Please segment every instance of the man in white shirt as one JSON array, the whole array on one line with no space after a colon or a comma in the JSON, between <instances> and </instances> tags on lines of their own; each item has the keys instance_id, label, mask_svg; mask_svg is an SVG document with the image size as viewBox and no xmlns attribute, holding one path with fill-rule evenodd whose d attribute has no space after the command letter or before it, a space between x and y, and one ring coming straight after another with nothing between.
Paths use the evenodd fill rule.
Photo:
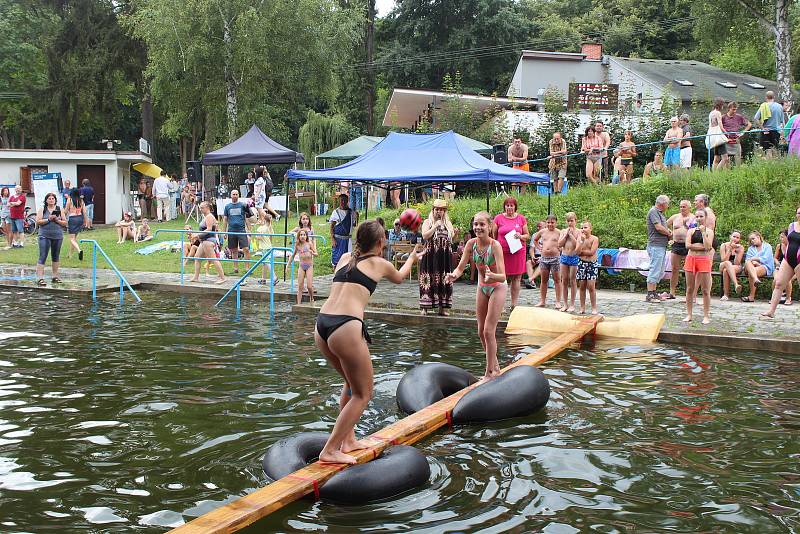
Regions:
<instances>
[{"instance_id":1,"label":"man in white shirt","mask_svg":"<svg viewBox=\"0 0 800 534\"><path fill-rule=\"evenodd\" d=\"M166 175L166 171L162 170L159 177L154 180L153 187L153 193L156 199L157 211L157 217L160 222L162 222L170 220L169 201L169 194L170 182Z\"/></svg>"}]
</instances>

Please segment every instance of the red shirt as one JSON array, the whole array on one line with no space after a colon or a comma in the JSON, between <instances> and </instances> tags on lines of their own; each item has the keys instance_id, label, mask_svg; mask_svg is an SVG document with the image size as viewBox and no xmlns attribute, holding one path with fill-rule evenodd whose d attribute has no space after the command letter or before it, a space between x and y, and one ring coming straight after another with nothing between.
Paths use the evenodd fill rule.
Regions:
<instances>
[{"instance_id":1,"label":"red shirt","mask_svg":"<svg viewBox=\"0 0 800 534\"><path fill-rule=\"evenodd\" d=\"M19 195L11 195L9 198L9 203L14 202L21 201L21 204L14 206L9 206L10 212L10 218L15 219L24 219L24 211L26 204L26 197L24 193L23 193Z\"/></svg>"}]
</instances>

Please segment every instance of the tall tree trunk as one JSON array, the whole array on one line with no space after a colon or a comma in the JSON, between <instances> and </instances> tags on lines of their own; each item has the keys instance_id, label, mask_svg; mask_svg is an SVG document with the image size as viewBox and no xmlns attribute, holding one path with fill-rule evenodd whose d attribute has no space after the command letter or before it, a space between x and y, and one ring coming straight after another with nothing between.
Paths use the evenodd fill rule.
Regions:
<instances>
[{"instance_id":1,"label":"tall tree trunk","mask_svg":"<svg viewBox=\"0 0 800 534\"><path fill-rule=\"evenodd\" d=\"M367 5L368 10L367 14L365 42L366 62L368 66L366 72L366 89L367 131L369 135L374 135L375 130L374 119L375 89L375 72L372 66L374 51L374 21L376 12L375 8L376 0L368 0Z\"/></svg>"},{"instance_id":2,"label":"tall tree trunk","mask_svg":"<svg viewBox=\"0 0 800 534\"><path fill-rule=\"evenodd\" d=\"M144 94L142 98L141 105L142 137L147 141L150 146L150 153L152 156L155 152L154 147L154 116L152 98L148 84L145 88Z\"/></svg>"},{"instance_id":3,"label":"tall tree trunk","mask_svg":"<svg viewBox=\"0 0 800 534\"><path fill-rule=\"evenodd\" d=\"M232 142L235 138L237 130L236 123L237 125L238 104L237 99L237 84L233 70L233 63L232 38L230 26L230 22L225 18L220 5L220 15L222 19L223 27L223 41L225 49L224 54L224 65L223 69L226 87L226 105L228 133L228 142Z\"/></svg>"},{"instance_id":4,"label":"tall tree trunk","mask_svg":"<svg viewBox=\"0 0 800 534\"><path fill-rule=\"evenodd\" d=\"M789 14L790 0L776 0L776 6L774 30L775 40L776 64L776 80L778 84L781 101L793 102L792 87L791 62L792 38L791 29L789 23Z\"/></svg>"}]
</instances>

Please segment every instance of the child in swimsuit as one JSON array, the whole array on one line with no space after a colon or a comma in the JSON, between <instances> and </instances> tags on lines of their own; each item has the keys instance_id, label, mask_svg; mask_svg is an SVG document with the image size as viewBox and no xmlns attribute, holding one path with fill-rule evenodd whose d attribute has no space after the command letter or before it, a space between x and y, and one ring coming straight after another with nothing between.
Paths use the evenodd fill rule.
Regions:
<instances>
[{"instance_id":1,"label":"child in swimsuit","mask_svg":"<svg viewBox=\"0 0 800 534\"><path fill-rule=\"evenodd\" d=\"M297 304L301 304L302 300L304 280L306 283L311 305L314 303L313 282L313 257L318 255L315 245L309 238L309 234L307 230L303 228L298 231L294 250L289 260L290 264L295 258L299 258L297 300Z\"/></svg>"},{"instance_id":2,"label":"child in swimsuit","mask_svg":"<svg viewBox=\"0 0 800 534\"><path fill-rule=\"evenodd\" d=\"M369 443L355 440L354 428L371 398L373 389L373 374L370 353L367 343L369 339L363 320L364 311L379 281L384 278L397 285L407 279L422 250L421 244L412 252L404 265L398 270L381 255L386 244L385 229L375 220L363 222L358 228L353 252L343 254L336 267L329 296L325 301L317 317L315 331L315 344L345 381L339 403L341 410L328 440L319 455L320 462L355 464L357 459L346 453L369 447Z\"/></svg>"},{"instance_id":3,"label":"child in swimsuit","mask_svg":"<svg viewBox=\"0 0 800 534\"><path fill-rule=\"evenodd\" d=\"M454 271L446 275L449 284L458 279L464 271L467 261L471 258L478 268L478 286L476 294L476 312L479 338L486 352L486 366L483 380L489 380L499 376L500 369L497 356L496 328L505 302L507 290L506 279L502 248L499 242L491 238L492 218L487 212L478 212L473 219L473 227L476 237L469 240L465 246L465 253Z\"/></svg>"}]
</instances>

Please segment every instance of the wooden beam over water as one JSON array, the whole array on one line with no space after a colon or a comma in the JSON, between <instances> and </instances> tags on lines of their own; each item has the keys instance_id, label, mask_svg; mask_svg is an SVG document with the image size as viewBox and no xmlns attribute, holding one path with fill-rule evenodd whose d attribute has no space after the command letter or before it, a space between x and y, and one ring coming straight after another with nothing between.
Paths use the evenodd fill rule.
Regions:
<instances>
[{"instance_id":1,"label":"wooden beam over water","mask_svg":"<svg viewBox=\"0 0 800 534\"><path fill-rule=\"evenodd\" d=\"M265 487L205 514L170 532L177 534L220 533L234 532L309 494L314 494L322 484L347 466L340 464L325 464L315 462ZM421 440L447 424L453 409L459 400L469 391L477 387L476 383L371 435L375 445L370 448L351 452L359 464L368 462L380 455L386 448L396 444L410 445ZM555 356L588 334L593 333L602 317L594 316L577 320L575 330L564 333L503 369L501 373L521 365L537 366Z\"/></svg>"}]
</instances>

